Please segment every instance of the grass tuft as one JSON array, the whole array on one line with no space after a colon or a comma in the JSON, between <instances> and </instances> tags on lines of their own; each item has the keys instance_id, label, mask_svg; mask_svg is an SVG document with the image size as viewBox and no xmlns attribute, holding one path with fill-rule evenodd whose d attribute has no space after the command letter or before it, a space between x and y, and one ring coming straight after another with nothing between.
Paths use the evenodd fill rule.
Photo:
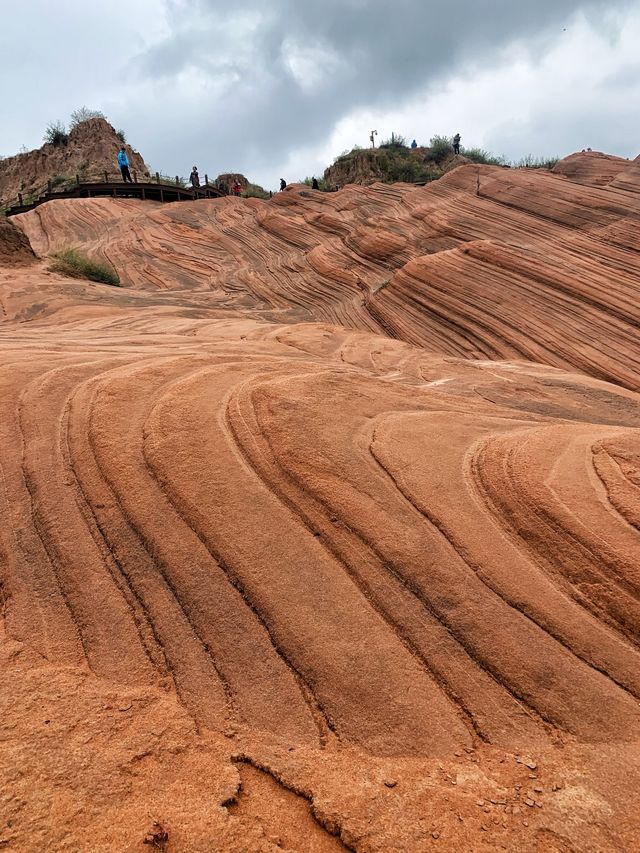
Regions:
<instances>
[{"instance_id":1,"label":"grass tuft","mask_svg":"<svg viewBox=\"0 0 640 853\"><path fill-rule=\"evenodd\" d=\"M120 278L110 265L89 259L75 249L69 248L51 254L52 262L50 269L61 274L76 278L84 278L114 286L120 286Z\"/></svg>"}]
</instances>

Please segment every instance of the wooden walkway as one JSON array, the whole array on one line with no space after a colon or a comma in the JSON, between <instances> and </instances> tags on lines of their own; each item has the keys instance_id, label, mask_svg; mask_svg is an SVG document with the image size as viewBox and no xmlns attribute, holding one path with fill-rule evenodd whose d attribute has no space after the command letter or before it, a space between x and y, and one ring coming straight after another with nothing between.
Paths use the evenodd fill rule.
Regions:
<instances>
[{"instance_id":1,"label":"wooden walkway","mask_svg":"<svg viewBox=\"0 0 640 853\"><path fill-rule=\"evenodd\" d=\"M30 210L46 202L57 199L97 197L130 198L163 202L190 201L199 199L220 197L224 194L218 189L208 184L197 189L183 187L178 185L154 182L143 182L125 183L121 181L105 182L80 182L71 187L61 191L54 191L51 187L35 201L23 205L21 196L18 204L6 210L6 216L12 216Z\"/></svg>"}]
</instances>

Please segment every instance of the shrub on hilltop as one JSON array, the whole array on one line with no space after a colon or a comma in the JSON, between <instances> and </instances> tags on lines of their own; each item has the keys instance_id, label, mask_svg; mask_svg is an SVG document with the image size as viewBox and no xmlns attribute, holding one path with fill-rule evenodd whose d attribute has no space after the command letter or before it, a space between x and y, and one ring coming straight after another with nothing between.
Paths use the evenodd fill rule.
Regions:
<instances>
[{"instance_id":1,"label":"shrub on hilltop","mask_svg":"<svg viewBox=\"0 0 640 853\"><path fill-rule=\"evenodd\" d=\"M78 125L89 120L99 118L106 120L105 114L98 110L94 110L90 109L85 106L82 106L71 113L69 130L73 130Z\"/></svg>"},{"instance_id":2,"label":"shrub on hilltop","mask_svg":"<svg viewBox=\"0 0 640 853\"><path fill-rule=\"evenodd\" d=\"M497 156L490 152L480 148L473 148L469 149L465 148L461 148L461 153L465 158L473 163L488 165L493 165L500 166L507 165L507 162L504 156Z\"/></svg>"},{"instance_id":3,"label":"shrub on hilltop","mask_svg":"<svg viewBox=\"0 0 640 853\"><path fill-rule=\"evenodd\" d=\"M390 139L382 141L379 146L380 149L408 149L406 138L399 134L392 133Z\"/></svg>"},{"instance_id":4,"label":"shrub on hilltop","mask_svg":"<svg viewBox=\"0 0 640 853\"><path fill-rule=\"evenodd\" d=\"M437 163L439 163L454 155L452 141L446 137L440 135L436 135L431 138L428 151L426 155L427 159Z\"/></svg>"},{"instance_id":5,"label":"shrub on hilltop","mask_svg":"<svg viewBox=\"0 0 640 853\"><path fill-rule=\"evenodd\" d=\"M320 191L327 192L331 192L332 188L329 182L324 178L317 178ZM307 186L311 187L313 183L313 177L307 176L300 182L305 184Z\"/></svg>"},{"instance_id":6,"label":"shrub on hilltop","mask_svg":"<svg viewBox=\"0 0 640 853\"><path fill-rule=\"evenodd\" d=\"M512 164L516 168L553 169L559 161L559 157L551 157L549 158L539 157L529 154Z\"/></svg>"},{"instance_id":7,"label":"shrub on hilltop","mask_svg":"<svg viewBox=\"0 0 640 853\"><path fill-rule=\"evenodd\" d=\"M47 125L43 139L47 143L49 143L55 146L66 145L68 142L69 137L65 125L59 120L55 122L51 122Z\"/></svg>"}]
</instances>

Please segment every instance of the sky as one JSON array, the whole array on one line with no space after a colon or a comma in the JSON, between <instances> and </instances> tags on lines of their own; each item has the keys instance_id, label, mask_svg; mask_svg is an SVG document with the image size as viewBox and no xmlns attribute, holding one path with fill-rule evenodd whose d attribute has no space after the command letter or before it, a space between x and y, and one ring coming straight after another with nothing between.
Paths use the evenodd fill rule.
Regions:
<instances>
[{"instance_id":1,"label":"sky","mask_svg":"<svg viewBox=\"0 0 640 853\"><path fill-rule=\"evenodd\" d=\"M366 147L372 129L380 142L393 132L427 145L431 136L461 134L463 146L484 148L514 161L531 154L540 157L563 156L586 147L634 159L640 152L640 0L392 0L149 0L55 0L0 0L0 156L39 147L49 121L67 122L72 111L81 106L102 111L156 171L187 176L193 164L211 177L223 172L239 172L268 188L276 188L281 176L289 182L322 172L335 157L357 144Z\"/></svg>"}]
</instances>

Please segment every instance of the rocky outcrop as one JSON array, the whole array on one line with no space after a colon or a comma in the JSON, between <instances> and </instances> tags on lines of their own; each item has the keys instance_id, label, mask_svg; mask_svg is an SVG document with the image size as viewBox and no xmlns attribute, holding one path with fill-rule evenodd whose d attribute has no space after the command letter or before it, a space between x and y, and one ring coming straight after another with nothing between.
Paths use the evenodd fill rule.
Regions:
<instances>
[{"instance_id":1,"label":"rocky outcrop","mask_svg":"<svg viewBox=\"0 0 640 853\"><path fill-rule=\"evenodd\" d=\"M329 189L341 188L348 184L367 185L377 182L393 183L398 181L413 182L427 182L437 179L452 169L469 162L464 157L449 155L436 159L431 149L422 147L411 149L398 146L389 148L356 149L340 157L324 171L324 180Z\"/></svg>"},{"instance_id":2,"label":"rocky outcrop","mask_svg":"<svg viewBox=\"0 0 640 853\"><path fill-rule=\"evenodd\" d=\"M78 175L81 180L104 180L105 171L113 178L119 176L117 160L117 154L122 142L116 131L104 118L93 118L77 124L70 132L67 143L55 145L47 143L39 149L0 160L0 209L17 203L18 192L26 199L36 197L46 189L49 179L58 187L75 182ZM131 172L135 171L141 176L148 172L148 168L140 154L126 144Z\"/></svg>"},{"instance_id":3,"label":"rocky outcrop","mask_svg":"<svg viewBox=\"0 0 640 853\"><path fill-rule=\"evenodd\" d=\"M34 262L36 257L24 232L4 217L0 217L0 264L12 266L21 265Z\"/></svg>"},{"instance_id":4,"label":"rocky outcrop","mask_svg":"<svg viewBox=\"0 0 640 853\"><path fill-rule=\"evenodd\" d=\"M554 174L563 175L575 182L595 186L605 186L610 183L621 173L629 169L630 164L628 160L598 152L581 152L569 156L559 161L552 170Z\"/></svg>"}]
</instances>

